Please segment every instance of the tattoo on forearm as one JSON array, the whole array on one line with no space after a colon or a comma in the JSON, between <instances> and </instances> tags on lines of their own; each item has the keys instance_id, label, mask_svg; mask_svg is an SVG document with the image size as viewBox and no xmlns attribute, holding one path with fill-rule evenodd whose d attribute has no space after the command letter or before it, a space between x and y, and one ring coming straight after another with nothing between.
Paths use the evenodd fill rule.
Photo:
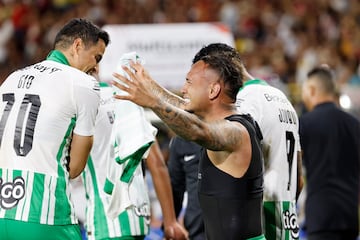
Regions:
<instances>
[{"instance_id":1,"label":"tattoo on forearm","mask_svg":"<svg viewBox=\"0 0 360 240\"><path fill-rule=\"evenodd\" d=\"M186 139L191 141L195 141L206 148L214 151L227 149L231 146L236 144L240 141L241 137L240 131L236 131L228 130L224 129L223 123L216 124L212 124L210 128L206 128L203 122L195 115L184 111L160 100L157 105L153 110L176 134ZM224 130L230 133L228 134L224 134Z\"/></svg>"},{"instance_id":2,"label":"tattoo on forearm","mask_svg":"<svg viewBox=\"0 0 360 240\"><path fill-rule=\"evenodd\" d=\"M151 87L154 94L155 94L158 96L164 101L176 107L180 107L186 102L176 95L168 91L155 83L152 83Z\"/></svg>"},{"instance_id":3,"label":"tattoo on forearm","mask_svg":"<svg viewBox=\"0 0 360 240\"><path fill-rule=\"evenodd\" d=\"M202 122L196 117L196 116L186 112L176 107L175 107L168 103L160 100L157 105L152 109L172 130L177 134L186 139L192 140L194 134L198 134L202 127L198 124Z\"/></svg>"}]
</instances>

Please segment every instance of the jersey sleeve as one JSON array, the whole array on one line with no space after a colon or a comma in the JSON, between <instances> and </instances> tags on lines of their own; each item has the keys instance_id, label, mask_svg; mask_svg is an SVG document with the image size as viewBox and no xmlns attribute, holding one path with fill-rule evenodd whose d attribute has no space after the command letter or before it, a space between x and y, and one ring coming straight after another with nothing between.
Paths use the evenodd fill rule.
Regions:
<instances>
[{"instance_id":1,"label":"jersey sleeve","mask_svg":"<svg viewBox=\"0 0 360 240\"><path fill-rule=\"evenodd\" d=\"M74 133L83 136L93 136L94 132L95 121L100 101L100 95L99 84L94 78L90 77L91 78L78 81L80 83L74 84L74 99L77 113L76 118L76 124L74 129Z\"/></svg>"}]
</instances>

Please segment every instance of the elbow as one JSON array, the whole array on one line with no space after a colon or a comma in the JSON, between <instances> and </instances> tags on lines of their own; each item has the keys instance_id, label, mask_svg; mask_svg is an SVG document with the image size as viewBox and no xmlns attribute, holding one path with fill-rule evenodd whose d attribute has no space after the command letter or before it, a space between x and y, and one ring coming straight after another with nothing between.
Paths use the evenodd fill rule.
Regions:
<instances>
[{"instance_id":1,"label":"elbow","mask_svg":"<svg viewBox=\"0 0 360 240\"><path fill-rule=\"evenodd\" d=\"M70 166L69 173L69 178L72 179L76 178L77 177L81 174L84 169L85 168L77 168L73 167L72 169Z\"/></svg>"},{"instance_id":2,"label":"elbow","mask_svg":"<svg viewBox=\"0 0 360 240\"><path fill-rule=\"evenodd\" d=\"M77 177L81 174L81 170L80 172L69 171L69 178L72 179L76 178Z\"/></svg>"}]
</instances>

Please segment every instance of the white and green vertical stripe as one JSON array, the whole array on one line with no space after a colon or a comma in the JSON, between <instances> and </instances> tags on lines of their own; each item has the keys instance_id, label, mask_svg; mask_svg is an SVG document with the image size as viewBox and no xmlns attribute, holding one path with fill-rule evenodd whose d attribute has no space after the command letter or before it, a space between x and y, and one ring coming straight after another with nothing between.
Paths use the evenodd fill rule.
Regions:
<instances>
[{"instance_id":1,"label":"white and green vertical stripe","mask_svg":"<svg viewBox=\"0 0 360 240\"><path fill-rule=\"evenodd\" d=\"M0 177L3 181L3 183L12 182L17 177L22 177L25 182L25 196L13 207L9 209L0 209L0 218L4 218L36 223L52 225L56 225L77 224L73 209L68 197L66 183L64 179L58 177L27 171L4 169L0 170Z\"/></svg>"},{"instance_id":2,"label":"white and green vertical stripe","mask_svg":"<svg viewBox=\"0 0 360 240\"><path fill-rule=\"evenodd\" d=\"M296 206L295 202L283 201L277 201L279 202L271 201L264 201L264 228L265 236L267 240L288 240L299 239L299 226L297 220Z\"/></svg>"},{"instance_id":3,"label":"white and green vertical stripe","mask_svg":"<svg viewBox=\"0 0 360 240\"><path fill-rule=\"evenodd\" d=\"M138 216L135 212L134 208L129 208L114 219L107 217L106 208L109 204L109 196L101 197L104 194L99 194L102 190L97 177L93 159L89 157L85 170L82 175L87 195L88 202L86 211L87 219L86 227L88 234L88 240L111 238L129 236L147 235L149 231L149 219L142 216Z\"/></svg>"},{"instance_id":4,"label":"white and green vertical stripe","mask_svg":"<svg viewBox=\"0 0 360 240\"><path fill-rule=\"evenodd\" d=\"M50 159L48 160L53 162L48 164L57 166L57 175L35 172L26 170L6 169L7 168L0 169L0 177L2 180L2 184L9 183L13 183L17 177L21 177L24 180L25 196L19 200L16 205L8 209L0 208L0 218L12 219L21 221L52 225L58 225L77 224L77 220L73 206L70 200L69 177L66 168L66 157L68 154L68 147L70 143L72 131L75 125L76 119L74 118L70 121L69 125L57 152L56 158Z\"/></svg>"}]
</instances>

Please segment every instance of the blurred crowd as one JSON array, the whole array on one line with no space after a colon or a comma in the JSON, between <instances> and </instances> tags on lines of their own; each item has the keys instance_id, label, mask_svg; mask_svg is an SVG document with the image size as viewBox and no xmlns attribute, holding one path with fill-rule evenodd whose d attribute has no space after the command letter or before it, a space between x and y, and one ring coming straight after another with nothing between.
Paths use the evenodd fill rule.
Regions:
<instances>
[{"instance_id":1,"label":"blurred crowd","mask_svg":"<svg viewBox=\"0 0 360 240\"><path fill-rule=\"evenodd\" d=\"M197 22L222 22L228 25L234 35L237 49L241 52L248 69L253 75L278 85L289 94L290 98L295 104L300 101L299 89L309 69L320 63L325 63L331 66L335 71L337 78L339 89L346 85L360 85L360 1L356 0L241 0L1 0L0 5L0 84L9 73L15 69L43 59L49 51L55 35L61 26L71 18L76 17L85 17L90 19L100 26L107 24L164 23Z\"/></svg>"}]
</instances>

